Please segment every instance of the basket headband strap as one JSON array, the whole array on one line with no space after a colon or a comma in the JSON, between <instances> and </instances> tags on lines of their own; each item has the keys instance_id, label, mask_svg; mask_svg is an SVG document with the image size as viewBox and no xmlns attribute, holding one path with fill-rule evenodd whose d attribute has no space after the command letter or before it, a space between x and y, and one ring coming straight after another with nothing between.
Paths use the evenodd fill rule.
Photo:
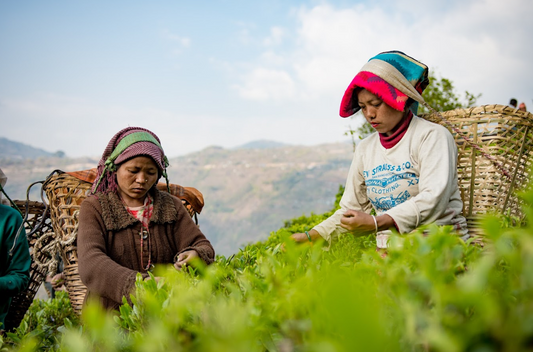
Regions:
<instances>
[{"instance_id":1,"label":"basket headband strap","mask_svg":"<svg viewBox=\"0 0 533 352\"><path fill-rule=\"evenodd\" d=\"M155 137L151 134L147 132L134 132L122 138L111 154L107 159L105 163L108 168L112 170L114 169L114 161L130 146L138 142L150 142L154 144L162 150L163 150L160 144ZM163 161L165 169L168 165L168 161L165 155Z\"/></svg>"}]
</instances>

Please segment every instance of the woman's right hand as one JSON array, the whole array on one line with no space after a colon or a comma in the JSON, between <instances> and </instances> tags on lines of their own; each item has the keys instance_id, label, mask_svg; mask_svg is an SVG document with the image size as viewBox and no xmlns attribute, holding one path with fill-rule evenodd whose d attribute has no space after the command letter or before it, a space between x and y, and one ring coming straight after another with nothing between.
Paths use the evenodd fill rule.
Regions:
<instances>
[{"instance_id":1,"label":"woman's right hand","mask_svg":"<svg viewBox=\"0 0 533 352\"><path fill-rule=\"evenodd\" d=\"M304 242L309 242L309 239L306 233L296 233L292 235L291 234L290 238L299 243ZM314 241L321 237L319 233L315 230L311 229L308 233L311 238L311 241Z\"/></svg>"}]
</instances>

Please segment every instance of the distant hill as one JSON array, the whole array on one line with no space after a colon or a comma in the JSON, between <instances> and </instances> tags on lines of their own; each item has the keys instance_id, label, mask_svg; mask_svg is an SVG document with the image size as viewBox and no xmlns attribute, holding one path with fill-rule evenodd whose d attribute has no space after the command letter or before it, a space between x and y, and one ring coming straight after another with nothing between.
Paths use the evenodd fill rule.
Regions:
<instances>
[{"instance_id":1,"label":"distant hill","mask_svg":"<svg viewBox=\"0 0 533 352\"><path fill-rule=\"evenodd\" d=\"M286 146L276 145L270 148L247 148L225 149L221 147L210 147L198 152L170 159L168 171L170 182L186 186L195 187L203 193L206 205L199 217L200 227L213 244L217 253L227 255L238 252L240 247L247 243L266 239L272 231L279 229L285 221L301 215L313 213L320 214L332 208L339 185L344 184L352 156L352 145L348 143L340 143L312 146ZM25 199L27 187L34 182L43 180L55 169L66 171L83 170L96 167L98 160L89 158L46 157L20 160L12 158L7 159L3 152L0 156L0 166L8 177L6 189L12 199ZM40 200L39 184L32 191L31 199Z\"/></svg>"},{"instance_id":2,"label":"distant hill","mask_svg":"<svg viewBox=\"0 0 533 352\"><path fill-rule=\"evenodd\" d=\"M85 157L79 158L56 157L58 156L18 159L0 155L0 167L8 178L5 189L10 198L20 200L26 199L26 192L28 188L32 183L45 180L54 170L72 171L89 169L97 166L98 160ZM40 189L40 185L36 185L31 188L30 200L41 200Z\"/></svg>"},{"instance_id":3,"label":"distant hill","mask_svg":"<svg viewBox=\"0 0 533 352\"><path fill-rule=\"evenodd\" d=\"M234 149L266 149L277 148L287 146L287 144L282 143L273 141L265 140L259 140L257 141L253 141L237 147Z\"/></svg>"},{"instance_id":4,"label":"distant hill","mask_svg":"<svg viewBox=\"0 0 533 352\"><path fill-rule=\"evenodd\" d=\"M200 226L203 231L214 244L218 253L227 255L235 252L244 244L266 239L272 231L279 229L285 220L306 214L314 213L319 214L331 209L340 185L345 183L352 156L352 145L348 143L340 143L315 146L281 146L273 148L259 149L240 148L236 149L210 148L181 157L170 159L169 176L171 182L194 187L203 193L205 200L205 207L199 217Z\"/></svg>"},{"instance_id":5,"label":"distant hill","mask_svg":"<svg viewBox=\"0 0 533 352\"><path fill-rule=\"evenodd\" d=\"M31 159L41 157L51 157L55 155L55 153L48 152L42 149L33 147L19 142L13 141L3 137L0 137L0 155L2 158L23 159ZM58 155L61 156L61 154Z\"/></svg>"}]
</instances>

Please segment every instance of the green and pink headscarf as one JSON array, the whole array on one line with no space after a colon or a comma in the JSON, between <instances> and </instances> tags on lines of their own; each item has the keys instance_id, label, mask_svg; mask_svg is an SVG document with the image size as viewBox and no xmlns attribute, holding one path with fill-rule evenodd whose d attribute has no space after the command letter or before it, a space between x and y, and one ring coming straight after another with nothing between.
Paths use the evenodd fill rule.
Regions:
<instances>
[{"instance_id":1,"label":"green and pink headscarf","mask_svg":"<svg viewBox=\"0 0 533 352\"><path fill-rule=\"evenodd\" d=\"M138 127L128 127L115 134L109 142L103 153L102 157L97 167L97 174L96 179L91 190L93 194L99 192L117 191L116 172L120 164L136 156L147 156L152 158L156 164L159 170L159 177L163 176L166 180L168 188L168 178L166 173L166 169L169 164L162 147L159 138L152 132L144 128Z\"/></svg>"},{"instance_id":2,"label":"green and pink headscarf","mask_svg":"<svg viewBox=\"0 0 533 352\"><path fill-rule=\"evenodd\" d=\"M418 102L423 104L424 100L421 94L429 83L428 72L428 67L422 63L414 59L399 51L387 51L379 54L370 59L362 68L352 81L346 90L341 102L340 111L340 117L348 117L360 110L357 97L354 93L357 88L363 88L379 97L388 105L394 109L399 111L403 111L409 98L411 98L416 102L411 105L412 112L417 114Z\"/></svg>"}]
</instances>

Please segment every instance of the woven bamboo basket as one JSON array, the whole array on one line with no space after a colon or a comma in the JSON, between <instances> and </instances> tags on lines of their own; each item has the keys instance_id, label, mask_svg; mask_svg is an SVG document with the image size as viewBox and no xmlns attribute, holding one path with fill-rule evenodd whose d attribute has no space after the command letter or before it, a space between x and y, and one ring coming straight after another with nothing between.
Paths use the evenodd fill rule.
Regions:
<instances>
[{"instance_id":1,"label":"woven bamboo basket","mask_svg":"<svg viewBox=\"0 0 533 352\"><path fill-rule=\"evenodd\" d=\"M52 239L51 235L45 238L44 234L49 234L52 229L50 218L45 206L42 202L32 201L27 202L25 201L15 200L14 202L19 209L25 214L27 214L24 224L32 257L37 257L38 260L45 261L49 259L47 253L36 250L35 246L37 241L42 238L44 239L44 244L48 244ZM10 331L18 327L34 298L39 288L42 284L47 274L48 269L38 266L33 259L30 269L30 280L28 288L14 297L10 306L10 309L5 320L5 326L6 330Z\"/></svg>"},{"instance_id":2,"label":"woven bamboo basket","mask_svg":"<svg viewBox=\"0 0 533 352\"><path fill-rule=\"evenodd\" d=\"M78 214L82 202L89 194L92 184L78 179L65 173L54 172L47 179L43 185L43 188L49 201L50 215L53 228L56 235L56 239L61 242L61 255L64 266L65 284L71 303L73 309L78 313L80 313L87 290L81 281L78 270L78 261L76 241L78 222Z\"/></svg>"},{"instance_id":3,"label":"woven bamboo basket","mask_svg":"<svg viewBox=\"0 0 533 352\"><path fill-rule=\"evenodd\" d=\"M78 270L77 240L78 216L81 204L89 194L92 186L92 182L88 182L61 171L56 171L48 177L43 186L49 201L51 223L57 238L61 242L66 286L72 306L75 312L80 314L87 291L86 287L82 282ZM203 195L196 189L170 184L170 193L181 199L191 217L197 220L197 215L203 207ZM79 173L88 175L87 180L93 180L94 170L88 170ZM156 188L167 191L166 184L158 184ZM193 205L185 199L195 200Z\"/></svg>"},{"instance_id":4,"label":"woven bamboo basket","mask_svg":"<svg viewBox=\"0 0 533 352\"><path fill-rule=\"evenodd\" d=\"M458 179L464 204L463 213L467 219L470 233L475 236L483 236L479 226L479 216L488 213L496 213L510 216L517 226L524 221L524 215L521 208L521 202L516 192L522 190L529 185L529 174L533 153L533 114L501 105L485 105L466 109L458 109L441 113L443 120L436 114L429 114L421 116L430 121L443 125L448 128L454 137L458 148Z\"/></svg>"}]
</instances>

